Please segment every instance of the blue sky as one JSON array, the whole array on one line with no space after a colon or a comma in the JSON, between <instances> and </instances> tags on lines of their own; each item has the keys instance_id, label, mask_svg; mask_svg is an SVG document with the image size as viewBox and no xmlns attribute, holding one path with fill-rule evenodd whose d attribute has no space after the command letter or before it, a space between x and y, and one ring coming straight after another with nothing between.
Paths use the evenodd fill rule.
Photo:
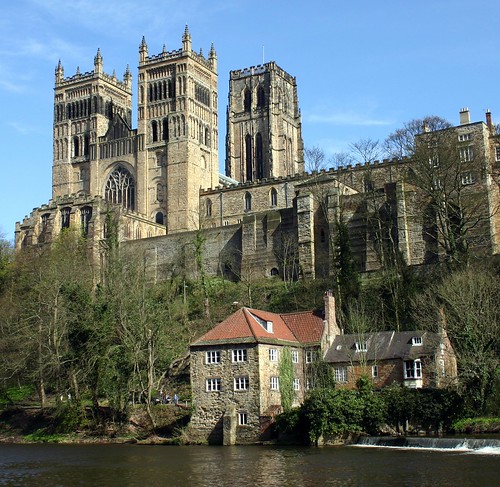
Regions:
<instances>
[{"instance_id":1,"label":"blue sky","mask_svg":"<svg viewBox=\"0 0 500 487\"><path fill-rule=\"evenodd\" d=\"M225 123L229 71L273 60L297 79L305 146L321 146L327 154L346 151L350 143L366 138L381 140L408 120L436 114L458 124L459 108L470 107L472 121L482 120L486 109L491 109L494 122L500 122L500 102L494 94L500 76L499 47L500 2L489 0L257 0L249 1L233 0L18 0L2 3L0 14L1 45L0 50L0 175L0 235L13 239L15 223L51 198L52 129L54 70L60 58L67 77L75 74L78 65L83 72L92 70L97 47L101 49L105 71L122 77L128 63L131 69L136 94L138 47L144 34L151 54L160 53L164 43L168 50L180 48L184 25L189 24L194 49L203 48L206 55L213 41L218 55L220 147L224 147ZM220 153L221 169L224 155Z\"/></svg>"}]
</instances>

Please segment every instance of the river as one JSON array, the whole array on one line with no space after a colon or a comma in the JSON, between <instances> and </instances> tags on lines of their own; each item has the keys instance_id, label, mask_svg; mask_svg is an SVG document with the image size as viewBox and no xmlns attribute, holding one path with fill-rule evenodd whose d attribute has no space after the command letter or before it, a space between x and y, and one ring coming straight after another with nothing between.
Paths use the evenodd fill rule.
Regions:
<instances>
[{"instance_id":1,"label":"river","mask_svg":"<svg viewBox=\"0 0 500 487\"><path fill-rule=\"evenodd\" d=\"M0 486L179 486L339 486L346 487L369 486L439 487L496 486L500 477L500 453L475 452L365 447L318 447L236 446L232 447L194 446L187 447L123 445L0 444Z\"/></svg>"}]
</instances>

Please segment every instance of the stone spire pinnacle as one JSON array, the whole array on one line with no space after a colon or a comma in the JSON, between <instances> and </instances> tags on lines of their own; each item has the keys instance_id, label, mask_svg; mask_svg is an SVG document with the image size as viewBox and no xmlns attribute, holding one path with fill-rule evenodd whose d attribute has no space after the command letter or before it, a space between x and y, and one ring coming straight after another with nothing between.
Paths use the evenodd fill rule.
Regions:
<instances>
[{"instance_id":1,"label":"stone spire pinnacle","mask_svg":"<svg viewBox=\"0 0 500 487\"><path fill-rule=\"evenodd\" d=\"M145 38L143 35L141 43L139 47L139 60L140 64L145 62L147 57L148 57L148 47Z\"/></svg>"},{"instance_id":2,"label":"stone spire pinnacle","mask_svg":"<svg viewBox=\"0 0 500 487\"><path fill-rule=\"evenodd\" d=\"M182 39L182 48L183 52L191 52L192 48L192 44L191 37L188 26L186 24L184 33Z\"/></svg>"},{"instance_id":3,"label":"stone spire pinnacle","mask_svg":"<svg viewBox=\"0 0 500 487\"><path fill-rule=\"evenodd\" d=\"M211 65L213 71L217 72L217 55L214 46L214 45L212 42L208 58L209 61Z\"/></svg>"},{"instance_id":4,"label":"stone spire pinnacle","mask_svg":"<svg viewBox=\"0 0 500 487\"><path fill-rule=\"evenodd\" d=\"M98 48L96 55L94 59L94 70L95 74L102 74L103 72L103 59L100 50L100 48Z\"/></svg>"},{"instance_id":5,"label":"stone spire pinnacle","mask_svg":"<svg viewBox=\"0 0 500 487\"><path fill-rule=\"evenodd\" d=\"M57 66L55 70L56 84L63 81L64 77L64 69L62 65L60 58Z\"/></svg>"}]
</instances>

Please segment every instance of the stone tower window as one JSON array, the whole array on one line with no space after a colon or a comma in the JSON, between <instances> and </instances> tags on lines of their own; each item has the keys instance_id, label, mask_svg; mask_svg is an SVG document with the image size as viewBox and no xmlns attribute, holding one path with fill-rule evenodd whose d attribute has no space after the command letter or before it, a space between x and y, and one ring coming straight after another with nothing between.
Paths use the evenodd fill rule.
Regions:
<instances>
[{"instance_id":1,"label":"stone tower window","mask_svg":"<svg viewBox=\"0 0 500 487\"><path fill-rule=\"evenodd\" d=\"M270 194L270 202L272 207L277 206L277 202L278 194L276 189L274 188L272 188Z\"/></svg>"},{"instance_id":2,"label":"stone tower window","mask_svg":"<svg viewBox=\"0 0 500 487\"><path fill-rule=\"evenodd\" d=\"M74 156L77 157L80 155L79 139L76 135L73 139L73 148Z\"/></svg>"},{"instance_id":3,"label":"stone tower window","mask_svg":"<svg viewBox=\"0 0 500 487\"><path fill-rule=\"evenodd\" d=\"M162 122L162 139L166 141L170 140L169 139L168 120L167 118L164 118Z\"/></svg>"},{"instance_id":4,"label":"stone tower window","mask_svg":"<svg viewBox=\"0 0 500 487\"><path fill-rule=\"evenodd\" d=\"M131 174L123 167L119 166L111 173L106 183L105 190L105 197L106 201L124 206L126 208L134 210L135 206L135 183Z\"/></svg>"},{"instance_id":5,"label":"stone tower window","mask_svg":"<svg viewBox=\"0 0 500 487\"><path fill-rule=\"evenodd\" d=\"M245 138L245 151L246 173L246 180L248 181L252 181L253 179L252 155L252 139L251 137L248 133Z\"/></svg>"},{"instance_id":6,"label":"stone tower window","mask_svg":"<svg viewBox=\"0 0 500 487\"><path fill-rule=\"evenodd\" d=\"M61 210L61 229L69 228L70 224L70 219L71 209L68 207L66 207Z\"/></svg>"},{"instance_id":7,"label":"stone tower window","mask_svg":"<svg viewBox=\"0 0 500 487\"><path fill-rule=\"evenodd\" d=\"M152 135L152 140L153 142L157 142L158 140L158 125L156 121L152 121L151 123Z\"/></svg>"},{"instance_id":8,"label":"stone tower window","mask_svg":"<svg viewBox=\"0 0 500 487\"><path fill-rule=\"evenodd\" d=\"M82 232L85 237L88 233L89 223L92 216L92 207L88 206L86 206L81 209L80 213L81 219L81 224Z\"/></svg>"},{"instance_id":9,"label":"stone tower window","mask_svg":"<svg viewBox=\"0 0 500 487\"><path fill-rule=\"evenodd\" d=\"M264 171L263 150L262 137L260 133L257 133L256 138L256 173L257 171L256 178L261 180L264 176Z\"/></svg>"},{"instance_id":10,"label":"stone tower window","mask_svg":"<svg viewBox=\"0 0 500 487\"><path fill-rule=\"evenodd\" d=\"M206 202L206 215L207 217L211 217L212 215L212 201L209 199L207 199Z\"/></svg>"},{"instance_id":11,"label":"stone tower window","mask_svg":"<svg viewBox=\"0 0 500 487\"><path fill-rule=\"evenodd\" d=\"M159 224L163 225L164 223L164 216L162 212L157 212L155 218L156 223Z\"/></svg>"},{"instance_id":12,"label":"stone tower window","mask_svg":"<svg viewBox=\"0 0 500 487\"><path fill-rule=\"evenodd\" d=\"M261 108L265 106L265 95L264 88L261 86L259 86L257 92L257 107Z\"/></svg>"},{"instance_id":13,"label":"stone tower window","mask_svg":"<svg viewBox=\"0 0 500 487\"><path fill-rule=\"evenodd\" d=\"M245 209L246 211L250 211L252 208L252 197L250 193L248 191L245 195Z\"/></svg>"},{"instance_id":14,"label":"stone tower window","mask_svg":"<svg viewBox=\"0 0 500 487\"><path fill-rule=\"evenodd\" d=\"M250 112L251 108L251 101L252 103L251 96L251 92L247 87L244 92L243 100L244 110L246 112Z\"/></svg>"}]
</instances>

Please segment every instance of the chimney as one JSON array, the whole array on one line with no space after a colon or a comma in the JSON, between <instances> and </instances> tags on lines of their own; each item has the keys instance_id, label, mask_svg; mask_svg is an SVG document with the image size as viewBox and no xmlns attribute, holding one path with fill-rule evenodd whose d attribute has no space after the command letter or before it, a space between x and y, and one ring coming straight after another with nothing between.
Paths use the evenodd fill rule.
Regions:
<instances>
[{"instance_id":1,"label":"chimney","mask_svg":"<svg viewBox=\"0 0 500 487\"><path fill-rule=\"evenodd\" d=\"M486 124L489 129L491 129L493 125L492 122L491 112L488 108L486 111L485 117L486 115Z\"/></svg>"},{"instance_id":2,"label":"chimney","mask_svg":"<svg viewBox=\"0 0 500 487\"><path fill-rule=\"evenodd\" d=\"M470 113L468 108L462 108L459 113L460 113L460 125L469 124L470 122Z\"/></svg>"},{"instance_id":3,"label":"chimney","mask_svg":"<svg viewBox=\"0 0 500 487\"><path fill-rule=\"evenodd\" d=\"M324 294L324 317L326 328L327 341L330 346L336 336L342 334L338 326L336 318L336 314L335 299L332 290L327 290Z\"/></svg>"}]
</instances>

